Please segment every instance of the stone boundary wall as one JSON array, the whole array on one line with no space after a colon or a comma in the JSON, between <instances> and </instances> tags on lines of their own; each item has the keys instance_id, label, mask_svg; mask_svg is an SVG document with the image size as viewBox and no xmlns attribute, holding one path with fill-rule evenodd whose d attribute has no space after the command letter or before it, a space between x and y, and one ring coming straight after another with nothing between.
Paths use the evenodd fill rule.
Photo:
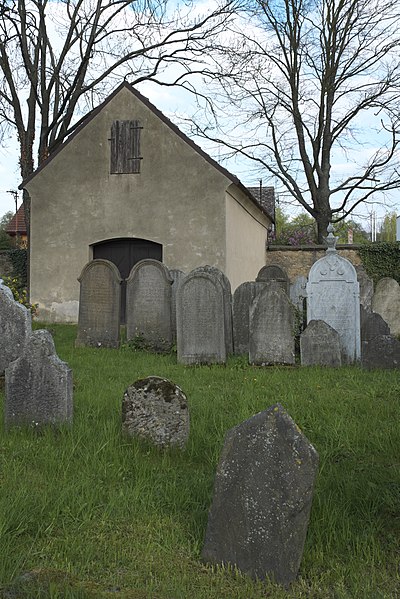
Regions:
<instances>
[{"instance_id":1,"label":"stone boundary wall","mask_svg":"<svg viewBox=\"0 0 400 599\"><path fill-rule=\"evenodd\" d=\"M271 245L267 247L266 256L266 265L277 265L285 270L291 282L298 276L303 276L307 277L311 267L314 263L325 255L326 250L326 246L322 245L308 246L275 246ZM355 266L363 264L357 250L361 245L338 244L336 247L339 255L347 259Z\"/></svg>"},{"instance_id":2,"label":"stone boundary wall","mask_svg":"<svg viewBox=\"0 0 400 599\"><path fill-rule=\"evenodd\" d=\"M13 274L13 266L11 261L8 255L8 250L0 250L0 278L4 276L12 276Z\"/></svg>"}]
</instances>

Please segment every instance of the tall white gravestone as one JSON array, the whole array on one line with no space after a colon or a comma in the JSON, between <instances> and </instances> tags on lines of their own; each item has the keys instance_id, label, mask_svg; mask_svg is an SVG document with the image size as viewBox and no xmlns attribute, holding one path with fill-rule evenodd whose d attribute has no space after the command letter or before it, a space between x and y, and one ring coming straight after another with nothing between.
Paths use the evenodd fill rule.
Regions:
<instances>
[{"instance_id":1,"label":"tall white gravestone","mask_svg":"<svg viewBox=\"0 0 400 599\"><path fill-rule=\"evenodd\" d=\"M327 241L328 247L325 256L316 262L310 269L307 287L307 322L314 320L323 320L339 333L342 355L342 362L347 363L353 363L359 361L361 356L360 331L360 294L356 271L351 262L339 255L335 249L337 239L333 234L333 227L329 224Z\"/></svg>"}]
</instances>

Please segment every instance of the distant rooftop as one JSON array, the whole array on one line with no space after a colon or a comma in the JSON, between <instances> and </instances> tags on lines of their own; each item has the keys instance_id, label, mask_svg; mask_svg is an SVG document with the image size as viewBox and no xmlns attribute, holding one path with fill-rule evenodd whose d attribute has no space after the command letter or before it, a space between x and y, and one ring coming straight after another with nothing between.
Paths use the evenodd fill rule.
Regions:
<instances>
[{"instance_id":1,"label":"distant rooftop","mask_svg":"<svg viewBox=\"0 0 400 599\"><path fill-rule=\"evenodd\" d=\"M275 192L274 187L268 187L258 186L256 187L246 187L248 189L255 199L266 212L271 215L275 222Z\"/></svg>"},{"instance_id":2,"label":"distant rooftop","mask_svg":"<svg viewBox=\"0 0 400 599\"><path fill-rule=\"evenodd\" d=\"M24 206L22 203L17 212L6 227L5 230L8 235L13 236L17 235L22 236L27 234L27 230L26 226Z\"/></svg>"}]
</instances>

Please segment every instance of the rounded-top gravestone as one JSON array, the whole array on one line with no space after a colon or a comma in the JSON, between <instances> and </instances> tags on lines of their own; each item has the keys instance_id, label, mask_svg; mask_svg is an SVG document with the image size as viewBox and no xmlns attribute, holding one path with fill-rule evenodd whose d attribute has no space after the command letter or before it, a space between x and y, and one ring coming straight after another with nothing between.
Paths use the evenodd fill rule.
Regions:
<instances>
[{"instance_id":1,"label":"rounded-top gravestone","mask_svg":"<svg viewBox=\"0 0 400 599\"><path fill-rule=\"evenodd\" d=\"M181 388L168 380L157 376L150 376L134 383L125 391L122 404L122 429L125 434L147 440L161 448L171 446L183 448L187 442L189 434L189 413L187 399Z\"/></svg>"}]
</instances>

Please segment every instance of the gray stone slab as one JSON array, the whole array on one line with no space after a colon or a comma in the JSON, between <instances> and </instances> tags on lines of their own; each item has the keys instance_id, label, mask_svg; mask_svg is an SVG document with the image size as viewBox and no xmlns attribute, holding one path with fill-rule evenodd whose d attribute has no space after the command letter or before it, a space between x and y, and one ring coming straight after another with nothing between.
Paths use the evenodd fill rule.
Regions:
<instances>
[{"instance_id":1,"label":"gray stone slab","mask_svg":"<svg viewBox=\"0 0 400 599\"><path fill-rule=\"evenodd\" d=\"M225 333L226 351L227 355L233 353L233 334L232 311L232 297L230 281L224 273L216 267L206 265L193 269L191 273L201 272L205 272L215 277L220 283L223 289L224 307L224 319Z\"/></svg>"},{"instance_id":2,"label":"gray stone slab","mask_svg":"<svg viewBox=\"0 0 400 599\"><path fill-rule=\"evenodd\" d=\"M171 319L172 339L174 344L176 341L176 298L177 290L179 287L181 280L184 278L185 274L184 272L178 269L170 269L169 273L172 279L171 294Z\"/></svg>"},{"instance_id":3,"label":"gray stone slab","mask_svg":"<svg viewBox=\"0 0 400 599\"><path fill-rule=\"evenodd\" d=\"M266 265L261 268L256 278L256 282L271 282L273 281L279 284L279 285L285 293L289 294L289 279L287 273L278 265Z\"/></svg>"},{"instance_id":4,"label":"gray stone slab","mask_svg":"<svg viewBox=\"0 0 400 599\"><path fill-rule=\"evenodd\" d=\"M339 333L322 320L314 320L309 322L307 328L300 334L300 348L301 364L304 366L316 366L314 365L333 367L341 367L341 350Z\"/></svg>"},{"instance_id":5,"label":"gray stone slab","mask_svg":"<svg viewBox=\"0 0 400 599\"><path fill-rule=\"evenodd\" d=\"M366 309L361 305L360 308L360 319L361 337L361 341L367 341L379 335L390 335L390 329L388 325L381 316L381 315Z\"/></svg>"},{"instance_id":6,"label":"gray stone slab","mask_svg":"<svg viewBox=\"0 0 400 599\"><path fill-rule=\"evenodd\" d=\"M295 350L294 329L295 323L294 308L287 295L282 289L269 284L256 297L250 310L249 329L249 363L256 365L283 364L291 365L295 363Z\"/></svg>"},{"instance_id":7,"label":"gray stone slab","mask_svg":"<svg viewBox=\"0 0 400 599\"><path fill-rule=\"evenodd\" d=\"M303 311L304 305L304 301L307 296L307 289L306 291L307 283L307 278L303 276L298 276L290 285L289 295L290 299L299 311Z\"/></svg>"},{"instance_id":8,"label":"gray stone slab","mask_svg":"<svg viewBox=\"0 0 400 599\"><path fill-rule=\"evenodd\" d=\"M263 579L268 575L278 583L286 585L294 581L300 566L308 525L318 464L318 453L283 408L278 404L258 414L227 432L216 475L212 505L210 511L202 556L205 561L215 564L231 564L254 578Z\"/></svg>"},{"instance_id":9,"label":"gray stone slab","mask_svg":"<svg viewBox=\"0 0 400 599\"><path fill-rule=\"evenodd\" d=\"M336 249L330 245L325 256L313 264L309 273L307 288L307 322L314 320L323 320L339 333L341 345L343 363L353 363L359 361L361 357L360 332L360 314L359 285L356 271L351 262L337 254ZM333 234L331 225L330 236L334 239Z\"/></svg>"},{"instance_id":10,"label":"gray stone slab","mask_svg":"<svg viewBox=\"0 0 400 599\"><path fill-rule=\"evenodd\" d=\"M151 259L145 259L134 265L127 280L126 289L126 331L128 340L140 338L149 349L159 352L167 352L171 349L172 341L171 310L171 287L173 281L166 266L157 260Z\"/></svg>"},{"instance_id":11,"label":"gray stone slab","mask_svg":"<svg viewBox=\"0 0 400 599\"><path fill-rule=\"evenodd\" d=\"M1 284L0 289L0 375L4 374L5 370L12 361L16 359L21 355L32 330L31 318L31 314L29 310L14 300L12 292L7 286Z\"/></svg>"},{"instance_id":12,"label":"gray stone slab","mask_svg":"<svg viewBox=\"0 0 400 599\"><path fill-rule=\"evenodd\" d=\"M367 369L391 369L400 368L400 341L390 335L378 335L362 343L362 366Z\"/></svg>"},{"instance_id":13,"label":"gray stone slab","mask_svg":"<svg viewBox=\"0 0 400 599\"><path fill-rule=\"evenodd\" d=\"M122 431L129 436L138 437L149 441L161 448L174 446L182 448L186 445L189 435L190 419L187 399L181 388L168 380L157 376L151 376L144 379L137 381L125 391L122 406Z\"/></svg>"},{"instance_id":14,"label":"gray stone slab","mask_svg":"<svg viewBox=\"0 0 400 599\"><path fill-rule=\"evenodd\" d=\"M360 294L360 303L365 309L370 310L372 309L372 299L374 292L374 285L373 281L367 274L363 265L356 265L355 267L359 284Z\"/></svg>"},{"instance_id":15,"label":"gray stone slab","mask_svg":"<svg viewBox=\"0 0 400 599\"><path fill-rule=\"evenodd\" d=\"M206 271L192 271L182 280L177 293L177 359L179 363L188 364L200 364L225 363L227 354L225 338L224 293L222 285L216 277Z\"/></svg>"},{"instance_id":16,"label":"gray stone slab","mask_svg":"<svg viewBox=\"0 0 400 599\"><path fill-rule=\"evenodd\" d=\"M122 280L117 267L110 261L103 259L96 259L86 264L78 280L80 284L80 292L78 326L78 335L75 343L76 347L86 346L95 347L106 347L115 348L119 346L120 336L120 320L121 286Z\"/></svg>"},{"instance_id":17,"label":"gray stone slab","mask_svg":"<svg viewBox=\"0 0 400 599\"><path fill-rule=\"evenodd\" d=\"M397 281L389 277L385 277L378 281L375 290L372 301L372 310L382 316L389 326L391 335L400 336L400 287Z\"/></svg>"},{"instance_id":18,"label":"gray stone slab","mask_svg":"<svg viewBox=\"0 0 400 599\"><path fill-rule=\"evenodd\" d=\"M72 423L73 411L73 389L72 372L66 363L60 360L56 354L53 340L51 334L45 330L37 330L32 333L26 342L22 356L10 364L5 373L5 428L16 426L28 426L39 427L45 425L59 425Z\"/></svg>"},{"instance_id":19,"label":"gray stone slab","mask_svg":"<svg viewBox=\"0 0 400 599\"><path fill-rule=\"evenodd\" d=\"M266 287L267 283L251 281L242 283L234 292L232 305L233 321L234 354L239 355L248 354L249 350L249 327L250 309L256 296Z\"/></svg>"}]
</instances>

